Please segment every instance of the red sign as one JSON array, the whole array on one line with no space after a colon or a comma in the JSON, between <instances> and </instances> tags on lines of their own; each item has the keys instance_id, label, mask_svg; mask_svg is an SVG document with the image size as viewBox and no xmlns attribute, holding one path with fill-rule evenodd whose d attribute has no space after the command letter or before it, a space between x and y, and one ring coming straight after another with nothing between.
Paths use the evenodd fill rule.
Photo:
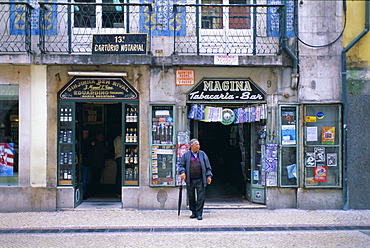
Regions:
<instances>
[{"instance_id":1,"label":"red sign","mask_svg":"<svg viewBox=\"0 0 370 248\"><path fill-rule=\"evenodd\" d=\"M180 70L176 70L176 85L194 85L195 83L195 71L190 69L178 69Z\"/></svg>"}]
</instances>

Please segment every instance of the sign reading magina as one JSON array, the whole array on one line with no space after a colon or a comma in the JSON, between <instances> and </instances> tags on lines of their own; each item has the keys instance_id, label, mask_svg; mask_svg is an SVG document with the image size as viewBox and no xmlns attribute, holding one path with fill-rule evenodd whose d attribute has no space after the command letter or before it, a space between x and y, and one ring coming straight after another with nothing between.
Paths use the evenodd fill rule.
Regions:
<instances>
[{"instance_id":1,"label":"sign reading magina","mask_svg":"<svg viewBox=\"0 0 370 248\"><path fill-rule=\"evenodd\" d=\"M230 101L237 102L254 102L265 101L265 94L250 79L223 79L205 78L189 92L187 98L188 101L195 102L205 101L220 102Z\"/></svg>"},{"instance_id":2,"label":"sign reading magina","mask_svg":"<svg viewBox=\"0 0 370 248\"><path fill-rule=\"evenodd\" d=\"M94 78L76 77L69 82L59 93L60 99L133 99L138 99L138 94L136 90L130 85L121 78Z\"/></svg>"},{"instance_id":3,"label":"sign reading magina","mask_svg":"<svg viewBox=\"0 0 370 248\"><path fill-rule=\"evenodd\" d=\"M104 34L106 35L95 34L93 37L92 54L147 54L147 34Z\"/></svg>"}]
</instances>

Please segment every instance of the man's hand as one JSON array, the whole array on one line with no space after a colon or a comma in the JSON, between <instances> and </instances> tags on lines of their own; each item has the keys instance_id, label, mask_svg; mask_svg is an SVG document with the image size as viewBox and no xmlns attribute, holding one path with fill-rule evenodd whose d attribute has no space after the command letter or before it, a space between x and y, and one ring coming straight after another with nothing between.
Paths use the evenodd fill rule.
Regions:
<instances>
[{"instance_id":1,"label":"man's hand","mask_svg":"<svg viewBox=\"0 0 370 248\"><path fill-rule=\"evenodd\" d=\"M211 184L212 180L212 178L211 177L207 177L207 184Z\"/></svg>"},{"instance_id":2,"label":"man's hand","mask_svg":"<svg viewBox=\"0 0 370 248\"><path fill-rule=\"evenodd\" d=\"M187 174L183 173L180 175L181 181L185 181L186 179L186 175Z\"/></svg>"}]
</instances>

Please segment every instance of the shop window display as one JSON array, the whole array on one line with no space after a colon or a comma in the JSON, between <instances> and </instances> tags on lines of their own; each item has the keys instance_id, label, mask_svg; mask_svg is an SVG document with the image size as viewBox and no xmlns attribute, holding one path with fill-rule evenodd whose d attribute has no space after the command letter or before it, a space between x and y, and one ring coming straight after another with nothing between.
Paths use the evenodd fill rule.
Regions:
<instances>
[{"instance_id":1,"label":"shop window display","mask_svg":"<svg viewBox=\"0 0 370 248\"><path fill-rule=\"evenodd\" d=\"M19 144L18 140L19 124L19 102L18 85L0 85L0 186L14 186L18 185L18 148Z\"/></svg>"},{"instance_id":2,"label":"shop window display","mask_svg":"<svg viewBox=\"0 0 370 248\"><path fill-rule=\"evenodd\" d=\"M280 106L280 147L279 156L280 162L279 177L280 187L298 187L299 169L297 157L298 148L297 121L297 113L298 109L297 106Z\"/></svg>"},{"instance_id":3,"label":"shop window display","mask_svg":"<svg viewBox=\"0 0 370 248\"><path fill-rule=\"evenodd\" d=\"M151 140L152 144L151 148L152 153L151 158L151 186L175 186L175 158L176 160L174 137L174 115L173 106L152 106L152 135Z\"/></svg>"},{"instance_id":4,"label":"shop window display","mask_svg":"<svg viewBox=\"0 0 370 248\"><path fill-rule=\"evenodd\" d=\"M305 107L305 159L305 187L341 187L342 183L341 172L341 129L341 105L314 105Z\"/></svg>"}]
</instances>

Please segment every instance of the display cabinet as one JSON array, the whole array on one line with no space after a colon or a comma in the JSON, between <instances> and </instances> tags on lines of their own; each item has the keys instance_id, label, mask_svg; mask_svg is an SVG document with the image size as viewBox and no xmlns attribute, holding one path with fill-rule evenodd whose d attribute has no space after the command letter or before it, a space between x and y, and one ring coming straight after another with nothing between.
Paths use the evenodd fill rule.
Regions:
<instances>
[{"instance_id":1,"label":"display cabinet","mask_svg":"<svg viewBox=\"0 0 370 248\"><path fill-rule=\"evenodd\" d=\"M123 166L123 174L122 172L123 180L123 185L139 185L139 148L138 144L139 140L138 115L138 104L124 104L123 108L124 122L123 128L124 132L122 136L123 148L124 153Z\"/></svg>"},{"instance_id":2,"label":"display cabinet","mask_svg":"<svg viewBox=\"0 0 370 248\"><path fill-rule=\"evenodd\" d=\"M58 185L73 185L73 178L76 182L75 171L75 166L77 162L78 158L75 149L75 140L74 136L75 130L73 118L74 116L74 108L73 103L64 103L59 105L59 109L58 113L59 119L58 131L59 129L58 148L58 170L59 174L58 181Z\"/></svg>"},{"instance_id":3,"label":"display cabinet","mask_svg":"<svg viewBox=\"0 0 370 248\"><path fill-rule=\"evenodd\" d=\"M342 120L341 115L341 105L308 105L304 107L305 119L305 134L304 138L305 146L305 177L304 181L306 187L341 187L342 183L342 171L341 156L342 152L341 129L341 124Z\"/></svg>"},{"instance_id":4,"label":"display cabinet","mask_svg":"<svg viewBox=\"0 0 370 248\"><path fill-rule=\"evenodd\" d=\"M173 105L152 105L151 108L151 167L150 165L151 186L175 186L175 180L176 176L175 171L175 165L176 155L174 137L175 132L174 127L174 113L175 113Z\"/></svg>"},{"instance_id":5,"label":"display cabinet","mask_svg":"<svg viewBox=\"0 0 370 248\"><path fill-rule=\"evenodd\" d=\"M279 115L280 119L279 126L279 184L280 187L298 187L299 178L298 153L298 134L297 136L298 124L297 120L298 112L298 107L294 105L284 105L279 107Z\"/></svg>"}]
</instances>

